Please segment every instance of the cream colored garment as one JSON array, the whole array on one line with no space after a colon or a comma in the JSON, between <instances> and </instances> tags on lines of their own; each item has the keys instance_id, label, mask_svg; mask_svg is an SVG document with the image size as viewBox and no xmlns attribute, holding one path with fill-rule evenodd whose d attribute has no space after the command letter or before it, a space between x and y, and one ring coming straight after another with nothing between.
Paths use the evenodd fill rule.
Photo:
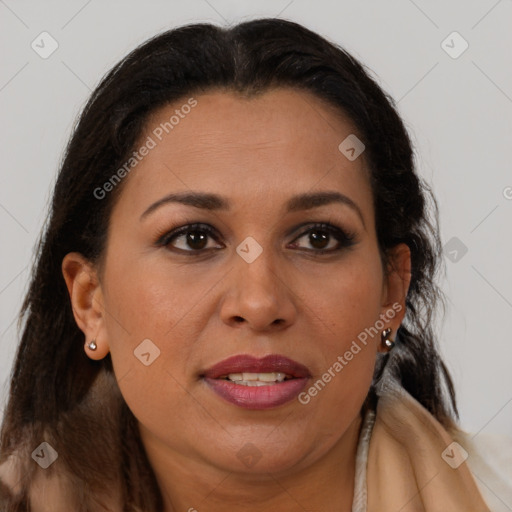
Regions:
<instances>
[{"instance_id":1,"label":"cream colored garment","mask_svg":"<svg viewBox=\"0 0 512 512\"><path fill-rule=\"evenodd\" d=\"M512 512L512 438L510 437L478 433L475 437L461 431L456 439L468 453L467 462L484 499L493 512Z\"/></svg>"},{"instance_id":2,"label":"cream colored garment","mask_svg":"<svg viewBox=\"0 0 512 512\"><path fill-rule=\"evenodd\" d=\"M377 390L379 398L376 414L369 410L362 427L356 462L356 479L352 512L499 512L511 510L507 504L512 498L512 480L500 470L493 470L492 464L487 462L486 455L492 457L492 453L481 455L468 435L456 429L450 433L418 402L391 378L387 376ZM508 455L502 458L502 466L506 467ZM477 483L470 469L479 477ZM512 454L510 444L506 453Z\"/></svg>"}]
</instances>

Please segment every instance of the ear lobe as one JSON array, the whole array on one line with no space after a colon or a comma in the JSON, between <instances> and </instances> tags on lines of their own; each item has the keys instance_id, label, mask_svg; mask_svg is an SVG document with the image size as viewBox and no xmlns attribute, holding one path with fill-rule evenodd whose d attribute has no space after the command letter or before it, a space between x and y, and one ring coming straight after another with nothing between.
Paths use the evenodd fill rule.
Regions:
<instances>
[{"instance_id":1,"label":"ear lobe","mask_svg":"<svg viewBox=\"0 0 512 512\"><path fill-rule=\"evenodd\" d=\"M395 246L387 251L387 259L388 263L384 280L382 293L381 312L380 318L385 324L385 328L392 328L390 341L392 341L406 314L406 299L411 279L411 261L410 250L406 243L402 243ZM390 348L384 344L384 339L376 349L380 352L389 352Z\"/></svg>"},{"instance_id":2,"label":"ear lobe","mask_svg":"<svg viewBox=\"0 0 512 512\"><path fill-rule=\"evenodd\" d=\"M97 298L101 293L99 282L96 271L90 262L79 253L73 252L66 255L63 260L62 265L62 272L68 290L75 319L78 326L84 333L87 338L94 338L100 327L103 307Z\"/></svg>"}]
</instances>

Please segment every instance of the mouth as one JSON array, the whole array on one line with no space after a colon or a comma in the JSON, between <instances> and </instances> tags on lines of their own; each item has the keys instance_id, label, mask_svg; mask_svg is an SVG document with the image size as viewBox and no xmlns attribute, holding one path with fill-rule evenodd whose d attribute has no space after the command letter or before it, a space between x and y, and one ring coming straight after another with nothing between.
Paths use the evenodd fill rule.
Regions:
<instances>
[{"instance_id":1,"label":"mouth","mask_svg":"<svg viewBox=\"0 0 512 512\"><path fill-rule=\"evenodd\" d=\"M311 375L307 367L284 356L273 354L260 359L247 355L234 356L219 363L207 370L201 375L211 390L228 402L243 408L261 410L279 406L292 400L302 391Z\"/></svg>"}]
</instances>

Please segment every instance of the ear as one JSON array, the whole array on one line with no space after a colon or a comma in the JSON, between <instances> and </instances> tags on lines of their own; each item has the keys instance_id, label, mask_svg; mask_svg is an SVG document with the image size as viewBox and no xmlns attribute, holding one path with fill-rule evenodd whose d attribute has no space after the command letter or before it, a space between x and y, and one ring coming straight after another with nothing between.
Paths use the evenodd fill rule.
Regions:
<instances>
[{"instance_id":1,"label":"ear","mask_svg":"<svg viewBox=\"0 0 512 512\"><path fill-rule=\"evenodd\" d=\"M381 301L381 318L385 317L387 321L386 326L393 329L391 337L392 340L404 318L406 311L406 299L411 279L411 255L409 247L404 243L400 243L387 251L388 264L384 278L384 283Z\"/></svg>"},{"instance_id":2,"label":"ear","mask_svg":"<svg viewBox=\"0 0 512 512\"><path fill-rule=\"evenodd\" d=\"M79 253L74 252L66 254L62 263L62 271L70 297L73 312L76 323L85 335L85 351L91 359L100 360L109 353L106 331L102 291L95 267ZM88 348L88 343L94 340L98 348L93 351Z\"/></svg>"}]
</instances>

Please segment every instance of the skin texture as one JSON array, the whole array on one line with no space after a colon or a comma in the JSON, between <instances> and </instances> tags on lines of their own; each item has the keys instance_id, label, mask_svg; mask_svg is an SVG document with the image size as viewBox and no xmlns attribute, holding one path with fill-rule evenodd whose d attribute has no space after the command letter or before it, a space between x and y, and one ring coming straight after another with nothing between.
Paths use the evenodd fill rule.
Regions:
<instances>
[{"instance_id":1,"label":"skin texture","mask_svg":"<svg viewBox=\"0 0 512 512\"><path fill-rule=\"evenodd\" d=\"M110 351L120 390L139 423L143 443L164 495L166 512L194 510L224 511L244 503L244 511L350 510L353 494L355 453L360 425L360 411L371 382L380 336L375 336L306 406L295 400L269 410L246 410L231 404L214 394L200 377L201 372L230 356L282 354L309 367L312 385L344 353L363 330L373 324L396 303L403 308L385 324L396 332L403 318L410 277L410 252L403 243L392 251L393 270L385 274L377 243L371 191L363 155L351 162L338 149L338 144L355 131L352 123L311 94L283 88L248 99L223 90L196 95L197 104L127 176L111 217L106 253L101 270L76 253L67 254L62 267L73 304L76 321L88 340L96 339L97 351L85 349L90 358L101 359ZM190 191L215 192L233 202L230 211L208 211L176 203L166 203L141 219L143 211L169 193ZM336 203L286 214L285 203L292 195L323 190L341 192L357 205L363 218L347 204ZM195 221L212 226L217 234L191 247L182 235L166 247L155 245L160 235ZM341 246L333 235L316 247L307 228L314 222L328 222L354 235L354 244L329 254L315 254L320 248L333 249ZM160 349L160 356L146 367L133 354L143 339L149 339ZM248 264L235 250L248 235L264 249L257 259ZM168 120L181 103L164 107L152 115L141 138L142 143L160 123ZM260 459L250 467L236 454L249 442ZM202 256L190 256L194 247L204 247Z\"/></svg>"}]
</instances>

